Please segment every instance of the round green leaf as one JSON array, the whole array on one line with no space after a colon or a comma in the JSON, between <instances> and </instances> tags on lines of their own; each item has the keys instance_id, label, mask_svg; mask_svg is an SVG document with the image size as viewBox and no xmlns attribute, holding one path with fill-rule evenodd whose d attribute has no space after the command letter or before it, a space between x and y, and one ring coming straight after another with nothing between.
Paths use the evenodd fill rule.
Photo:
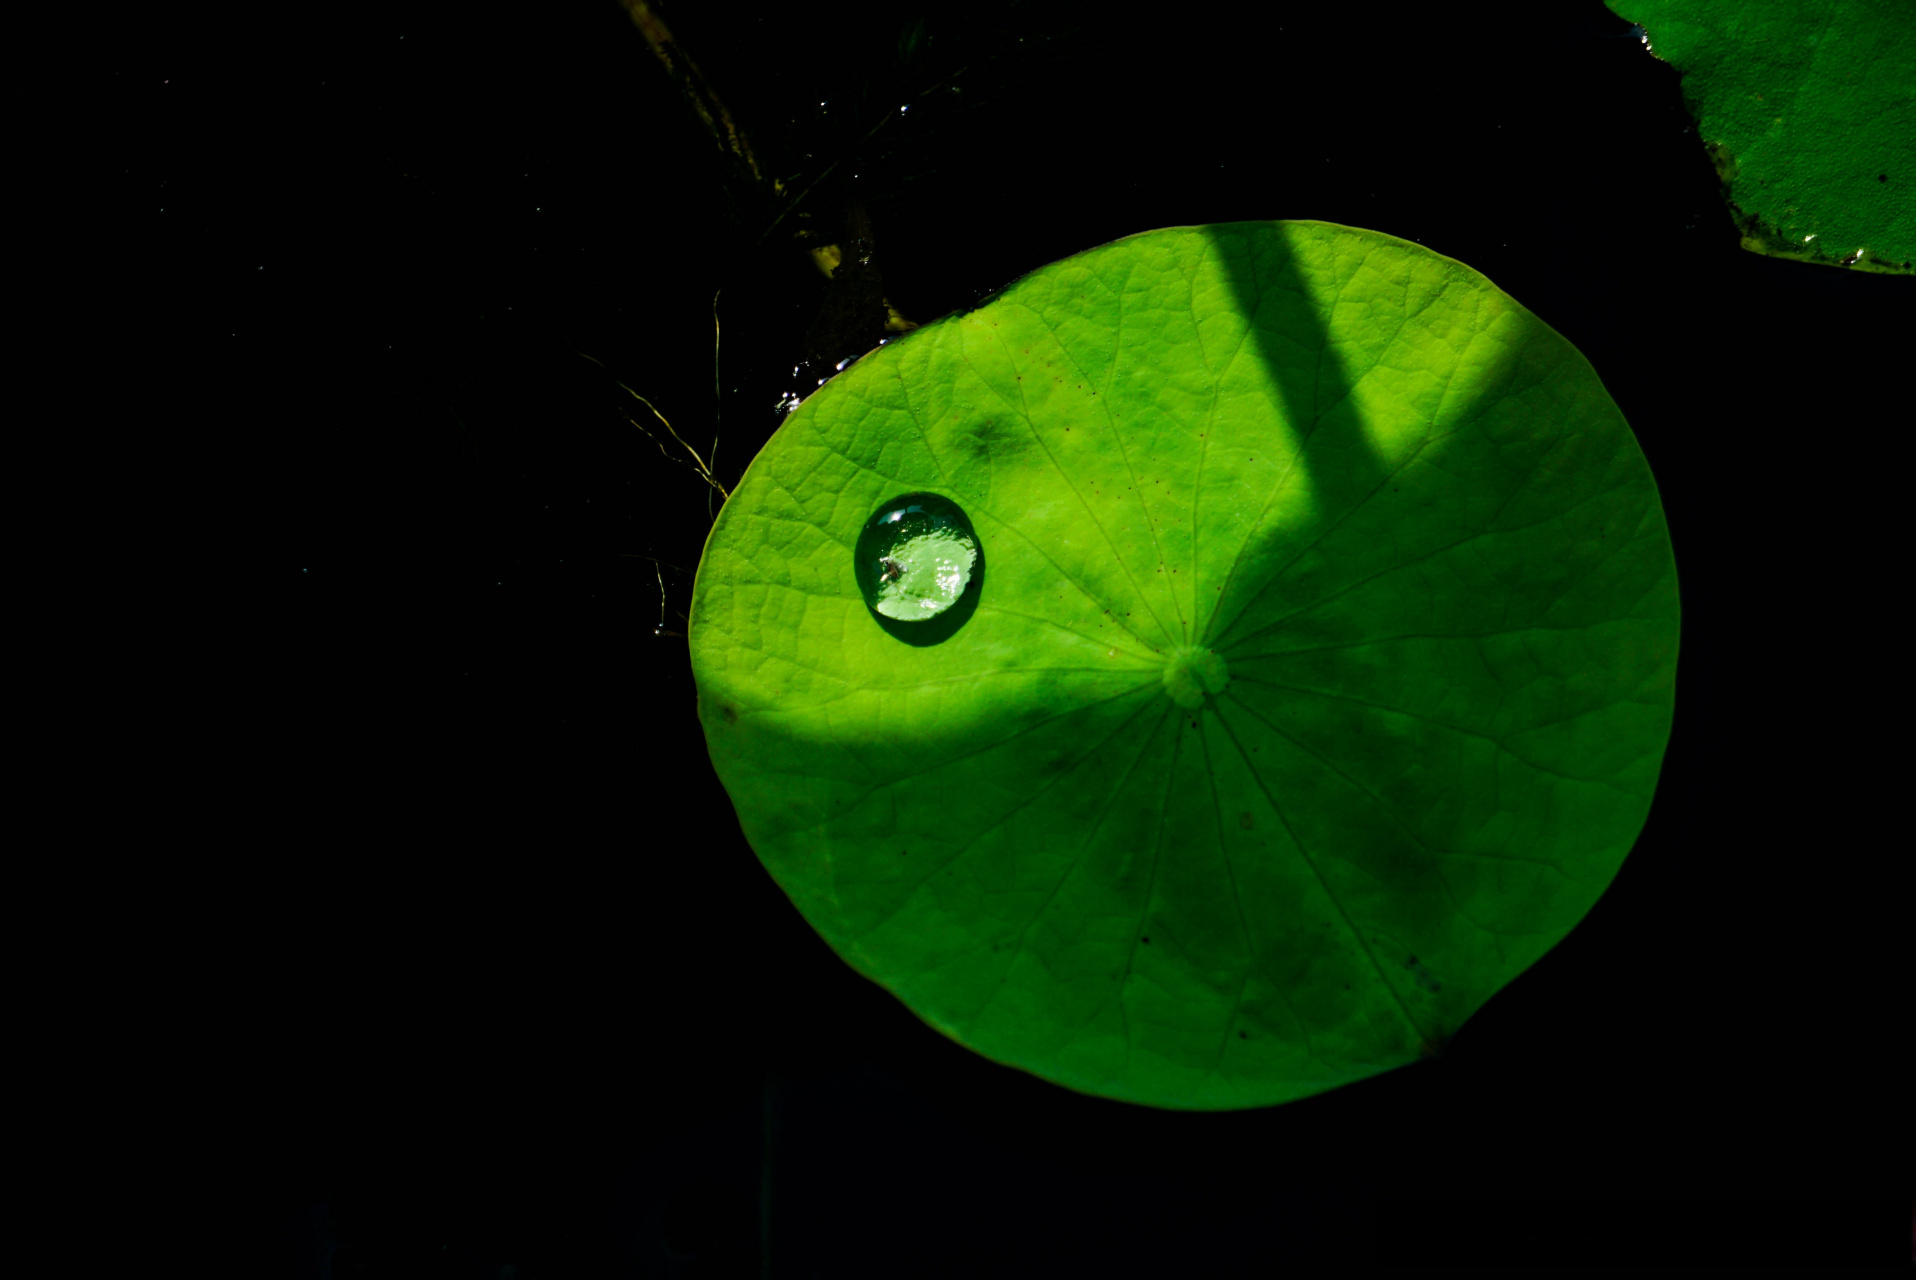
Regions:
<instances>
[{"instance_id":1,"label":"round green leaf","mask_svg":"<svg viewBox=\"0 0 1916 1280\"><path fill-rule=\"evenodd\" d=\"M983 1055L1085 1093L1180 1109L1244 1108L1300 1098L1419 1059L1568 932L1609 884L1645 820L1671 725L1679 611L1671 547L1653 479L1631 431L1588 363L1560 336L1470 268L1398 238L1319 222L1259 222L1158 230L1114 242L1032 272L977 309L926 325L857 362L798 407L754 461L712 528L697 581L689 637L707 746L750 842L777 882L837 953L939 1030ZM860 535L889 503L940 494L964 513L979 553L959 603L925 623L882 617L861 585Z\"/></svg>"}]
</instances>

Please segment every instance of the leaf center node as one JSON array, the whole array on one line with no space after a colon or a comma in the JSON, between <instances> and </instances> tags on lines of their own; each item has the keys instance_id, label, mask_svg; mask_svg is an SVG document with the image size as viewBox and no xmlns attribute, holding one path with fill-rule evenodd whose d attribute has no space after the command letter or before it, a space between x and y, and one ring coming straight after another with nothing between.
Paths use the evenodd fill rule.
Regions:
<instances>
[{"instance_id":1,"label":"leaf center node","mask_svg":"<svg viewBox=\"0 0 1916 1280\"><path fill-rule=\"evenodd\" d=\"M1189 712L1202 708L1207 695L1220 694L1228 684L1229 676L1226 664L1221 656L1207 649L1192 645L1181 645L1168 653L1162 679L1167 692L1178 706Z\"/></svg>"}]
</instances>

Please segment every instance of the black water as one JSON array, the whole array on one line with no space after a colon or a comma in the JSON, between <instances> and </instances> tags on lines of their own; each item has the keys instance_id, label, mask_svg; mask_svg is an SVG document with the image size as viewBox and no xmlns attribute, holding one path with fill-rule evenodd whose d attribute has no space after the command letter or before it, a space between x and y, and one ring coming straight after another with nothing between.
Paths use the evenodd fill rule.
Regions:
<instances>
[{"instance_id":1,"label":"black water","mask_svg":"<svg viewBox=\"0 0 1916 1280\"><path fill-rule=\"evenodd\" d=\"M130 375L118 411L166 424L179 520L219 534L193 555L146 530L220 612L185 614L218 745L196 771L187 868L166 883L170 941L129 978L154 1120L184 1096L241 1148L183 1228L207 1252L270 1228L251 1275L572 1277L757 1275L763 1091L775 1077L774 1274L783 1277L1270 1273L1368 1261L1620 1263L1654 1235L1667 1262L1747 1260L1751 1236L1626 1209L1511 1208L1522 1197L1868 1194L1886 1185L1898 1117L1879 1062L1896 995L1852 906L1883 894L1882 769L1856 714L1882 699L1894 396L1907 403L1908 285L1742 253L1668 69L1598 3L1249 17L1178 8L849 5L763 17L682 4L665 14L772 169L811 181L821 223L859 203L883 294L908 319L932 320L1051 260L1158 225L1275 217L1327 219L1408 237L1480 269L1584 351L1632 422L1659 481L1677 549L1686 613L1677 727L1650 825L1612 890L1576 934L1463 1028L1444 1058L1280 1109L1227 1116L1156 1113L1075 1095L989 1063L945 1040L832 956L758 867L704 756L682 632L712 493L619 378L671 420L727 487L778 422L778 400L872 340L869 298L839 296L733 185L618 4L597 4L313 10L117 31L90 82L122 233L106 248L130 305L109 311L99 364ZM1791 1213L1776 1214L1760 1256L1789 1257ZM1430 1200L1471 1194L1506 1203L1432 1215ZM713 291L724 335L714 404ZM962 64L958 94L919 91ZM915 19L934 37L901 65ZM852 140L909 101L862 152Z\"/></svg>"}]
</instances>

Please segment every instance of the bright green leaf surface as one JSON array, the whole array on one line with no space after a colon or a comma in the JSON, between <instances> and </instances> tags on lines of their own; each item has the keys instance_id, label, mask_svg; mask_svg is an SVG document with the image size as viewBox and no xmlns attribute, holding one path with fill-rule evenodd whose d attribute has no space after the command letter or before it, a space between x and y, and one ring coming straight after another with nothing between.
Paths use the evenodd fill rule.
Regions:
<instances>
[{"instance_id":1,"label":"bright green leaf surface","mask_svg":"<svg viewBox=\"0 0 1916 1280\"><path fill-rule=\"evenodd\" d=\"M839 955L958 1043L1076 1090L1170 1108L1216 1109L1279 1104L1417 1060L1566 934L1608 886L1645 820L1671 725L1679 621L1674 561L1654 482L1631 431L1588 363L1566 341L1472 269L1395 237L1321 223L1280 221L1159 230L1104 245L1025 276L981 308L929 324L866 357L805 401L754 461L712 528L697 583L689 638L708 748L750 842L779 884ZM869 607L853 562L860 532L887 503L912 492L949 496L977 531L978 569L933 643Z\"/></svg>"},{"instance_id":2,"label":"bright green leaf surface","mask_svg":"<svg viewBox=\"0 0 1916 1280\"><path fill-rule=\"evenodd\" d=\"M1724 181L1743 230L1745 247L1762 253L1871 270L1910 271L1916 260L1916 2L1909 0L1607 0L1612 11L1643 27L1651 51L1681 70L1684 97Z\"/></svg>"}]
</instances>

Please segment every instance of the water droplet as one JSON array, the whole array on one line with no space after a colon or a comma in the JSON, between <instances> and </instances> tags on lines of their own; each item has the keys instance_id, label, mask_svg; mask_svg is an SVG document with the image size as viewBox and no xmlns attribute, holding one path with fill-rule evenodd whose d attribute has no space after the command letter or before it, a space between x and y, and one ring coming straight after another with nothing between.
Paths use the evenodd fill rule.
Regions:
<instances>
[{"instance_id":1,"label":"water droplet","mask_svg":"<svg viewBox=\"0 0 1916 1280\"><path fill-rule=\"evenodd\" d=\"M855 572L861 592L873 611L900 622L918 622L934 618L956 604L969 587L978 558L978 540L967 516L955 502L934 493L911 493L881 505L862 531L855 548Z\"/></svg>"}]
</instances>

